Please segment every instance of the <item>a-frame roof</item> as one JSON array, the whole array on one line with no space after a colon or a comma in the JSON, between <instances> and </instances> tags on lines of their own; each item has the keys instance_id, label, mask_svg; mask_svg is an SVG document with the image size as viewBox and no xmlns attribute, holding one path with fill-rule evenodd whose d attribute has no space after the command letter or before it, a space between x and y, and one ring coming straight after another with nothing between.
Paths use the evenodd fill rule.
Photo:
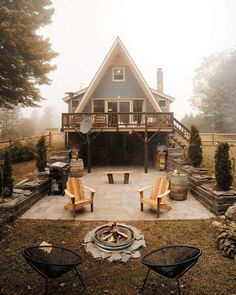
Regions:
<instances>
[{"instance_id":1,"label":"a-frame roof","mask_svg":"<svg viewBox=\"0 0 236 295\"><path fill-rule=\"evenodd\" d=\"M108 53L91 82L84 95L75 112L82 112L92 94L99 83L104 73L110 64L110 63L112 59L115 55L118 52L125 57L128 62L128 64L133 73L136 77L139 83L150 102L153 107L155 111L159 112L163 112L162 111L154 96L138 68L136 65L119 37L118 36Z\"/></svg>"}]
</instances>

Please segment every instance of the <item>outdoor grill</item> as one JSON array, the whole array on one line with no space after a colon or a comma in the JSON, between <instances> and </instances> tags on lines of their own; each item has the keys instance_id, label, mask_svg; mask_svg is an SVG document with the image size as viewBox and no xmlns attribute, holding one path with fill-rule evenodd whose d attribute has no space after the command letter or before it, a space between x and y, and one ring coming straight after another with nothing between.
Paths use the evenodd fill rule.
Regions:
<instances>
[{"instance_id":1,"label":"outdoor grill","mask_svg":"<svg viewBox=\"0 0 236 295\"><path fill-rule=\"evenodd\" d=\"M184 273L188 271L197 261L200 256L201 256L202 252L199 248L191 246L179 245L173 245L169 246L166 246L153 251L144 256L141 262L148 267L148 271L143 284L141 291L142 292L148 277L150 270L152 270L168 278L174 279L175 278L177 282L179 294L181 295L181 291L179 283L179 278L184 275Z\"/></svg>"},{"instance_id":2,"label":"outdoor grill","mask_svg":"<svg viewBox=\"0 0 236 295\"><path fill-rule=\"evenodd\" d=\"M66 163L60 162L56 162L52 164L48 166L48 167L50 171L50 189L48 194L50 195L51 194L64 195L64 191L66 187L66 184L68 179L68 175L70 170L70 166Z\"/></svg>"}]
</instances>

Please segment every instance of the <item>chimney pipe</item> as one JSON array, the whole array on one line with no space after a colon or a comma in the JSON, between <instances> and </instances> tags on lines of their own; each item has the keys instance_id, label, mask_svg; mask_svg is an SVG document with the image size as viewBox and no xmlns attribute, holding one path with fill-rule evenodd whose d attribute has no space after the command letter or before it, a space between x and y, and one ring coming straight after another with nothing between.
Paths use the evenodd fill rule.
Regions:
<instances>
[{"instance_id":1,"label":"chimney pipe","mask_svg":"<svg viewBox=\"0 0 236 295\"><path fill-rule=\"evenodd\" d=\"M163 72L162 68L158 68L157 71L157 91L161 93L163 93Z\"/></svg>"}]
</instances>

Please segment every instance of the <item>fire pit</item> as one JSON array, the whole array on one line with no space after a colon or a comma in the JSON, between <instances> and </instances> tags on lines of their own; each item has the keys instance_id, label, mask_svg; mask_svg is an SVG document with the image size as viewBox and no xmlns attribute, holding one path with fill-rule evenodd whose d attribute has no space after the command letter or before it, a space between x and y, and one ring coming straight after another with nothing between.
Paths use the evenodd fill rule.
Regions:
<instances>
[{"instance_id":1,"label":"fire pit","mask_svg":"<svg viewBox=\"0 0 236 295\"><path fill-rule=\"evenodd\" d=\"M108 259L110 262L117 261L127 262L130 258L136 258L140 257L139 249L147 246L146 245L143 234L135 227L123 224L118 224L114 221L97 227L87 233L84 239L84 245L86 252L90 253L95 259Z\"/></svg>"},{"instance_id":2,"label":"fire pit","mask_svg":"<svg viewBox=\"0 0 236 295\"><path fill-rule=\"evenodd\" d=\"M104 250L113 251L115 251L125 249L129 247L134 241L135 237L134 238L134 233L132 229L125 225L118 225L117 222L112 222L107 225L104 225L100 227L95 231L94 238L94 243L100 248Z\"/></svg>"}]
</instances>

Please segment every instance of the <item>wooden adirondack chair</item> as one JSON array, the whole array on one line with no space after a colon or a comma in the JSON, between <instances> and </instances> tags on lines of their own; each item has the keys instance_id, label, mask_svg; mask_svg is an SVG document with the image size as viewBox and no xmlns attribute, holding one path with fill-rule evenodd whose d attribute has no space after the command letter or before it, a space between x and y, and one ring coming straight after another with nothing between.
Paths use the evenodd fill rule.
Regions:
<instances>
[{"instance_id":1,"label":"wooden adirondack chair","mask_svg":"<svg viewBox=\"0 0 236 295\"><path fill-rule=\"evenodd\" d=\"M148 205L157 209L157 217L161 216L160 215L160 209L163 208L163 209L170 210L172 207L168 204L167 197L170 191L169 189L168 191L169 186L169 182L167 178L165 177L158 177L155 182L153 186L147 186L137 191L140 192L140 197L141 211L143 211L143 206L144 204ZM144 190L149 188L153 188L151 194L149 198L145 198L144 195Z\"/></svg>"},{"instance_id":2,"label":"wooden adirondack chair","mask_svg":"<svg viewBox=\"0 0 236 295\"><path fill-rule=\"evenodd\" d=\"M73 213L74 218L75 216L75 210L78 208L83 207L90 204L91 206L91 212L93 212L93 200L95 192L95 190L89 187L85 186L83 186L82 181L78 178L73 177L69 178L67 182L67 186L65 190L66 195L69 197L69 203L67 203L64 207L64 208L72 211ZM84 189L84 188L89 190L90 192L90 198L85 198Z\"/></svg>"}]
</instances>

